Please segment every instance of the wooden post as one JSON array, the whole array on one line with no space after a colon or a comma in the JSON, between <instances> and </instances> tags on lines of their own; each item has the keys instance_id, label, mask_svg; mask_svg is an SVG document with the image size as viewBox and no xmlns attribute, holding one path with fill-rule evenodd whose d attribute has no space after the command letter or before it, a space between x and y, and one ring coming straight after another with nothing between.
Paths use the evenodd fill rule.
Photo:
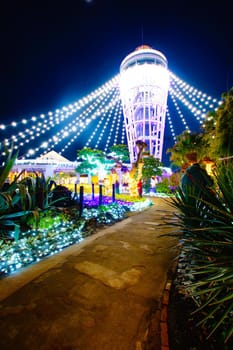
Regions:
<instances>
[{"instance_id":1,"label":"wooden post","mask_svg":"<svg viewBox=\"0 0 233 350\"><path fill-rule=\"evenodd\" d=\"M99 187L99 205L102 205L102 186L104 185L100 184Z\"/></svg>"},{"instance_id":2,"label":"wooden post","mask_svg":"<svg viewBox=\"0 0 233 350\"><path fill-rule=\"evenodd\" d=\"M112 202L115 202L115 184L112 184Z\"/></svg>"},{"instance_id":3,"label":"wooden post","mask_svg":"<svg viewBox=\"0 0 233 350\"><path fill-rule=\"evenodd\" d=\"M79 206L80 204L79 211L79 215L81 218L83 211L83 207L84 191L84 187L82 186L80 186L79 195Z\"/></svg>"},{"instance_id":4,"label":"wooden post","mask_svg":"<svg viewBox=\"0 0 233 350\"><path fill-rule=\"evenodd\" d=\"M76 182L74 186L75 198L77 195L77 183Z\"/></svg>"},{"instance_id":5,"label":"wooden post","mask_svg":"<svg viewBox=\"0 0 233 350\"><path fill-rule=\"evenodd\" d=\"M94 200L94 183L92 183L92 200Z\"/></svg>"}]
</instances>

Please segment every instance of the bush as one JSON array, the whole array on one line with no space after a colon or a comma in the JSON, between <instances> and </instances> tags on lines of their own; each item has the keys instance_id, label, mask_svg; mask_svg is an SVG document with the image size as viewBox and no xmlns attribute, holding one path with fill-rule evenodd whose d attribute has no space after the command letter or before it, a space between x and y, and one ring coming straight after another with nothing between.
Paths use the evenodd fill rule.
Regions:
<instances>
[{"instance_id":1,"label":"bush","mask_svg":"<svg viewBox=\"0 0 233 350\"><path fill-rule=\"evenodd\" d=\"M181 236L181 247L180 260L181 264L185 265L185 269L179 269L181 283L179 287L187 297L192 298L196 304L196 313L200 314L202 318L198 325L205 328L209 338L214 334L220 339L222 339L222 349L231 349L233 331L232 326L233 304L233 266L232 262L233 250L233 164L226 164L226 166L219 166L215 171L214 175L217 186L215 192L205 189L198 195L192 191L192 188L186 188L185 194L179 186L176 197L172 199L173 206L178 210L178 215L179 221L173 223L178 227L178 232ZM224 344L231 342L230 347Z\"/></svg>"},{"instance_id":2,"label":"bush","mask_svg":"<svg viewBox=\"0 0 233 350\"><path fill-rule=\"evenodd\" d=\"M164 179L156 185L156 192L159 193L167 193L165 194L171 193L171 190L169 186L169 182L168 179L164 178L166 179Z\"/></svg>"},{"instance_id":3,"label":"bush","mask_svg":"<svg viewBox=\"0 0 233 350\"><path fill-rule=\"evenodd\" d=\"M61 185L57 185L52 191L51 193L51 197L50 198L51 202L54 202L54 205L58 207L66 207L71 206L77 204L77 199L70 190L66 187Z\"/></svg>"}]
</instances>

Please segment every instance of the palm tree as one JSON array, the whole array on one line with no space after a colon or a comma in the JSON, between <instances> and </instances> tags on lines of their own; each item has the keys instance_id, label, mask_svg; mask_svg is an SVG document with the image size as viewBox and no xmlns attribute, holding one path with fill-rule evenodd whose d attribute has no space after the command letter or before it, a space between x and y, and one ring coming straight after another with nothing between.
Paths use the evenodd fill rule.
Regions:
<instances>
[{"instance_id":1,"label":"palm tree","mask_svg":"<svg viewBox=\"0 0 233 350\"><path fill-rule=\"evenodd\" d=\"M202 139L203 135L202 134L194 133L189 133L191 132L184 130L178 137L177 135L177 140L173 147L168 149L167 148L167 153L171 153L170 160L172 164L181 168L185 168L191 164L192 163L199 161L202 157L203 152L202 151Z\"/></svg>"},{"instance_id":2,"label":"palm tree","mask_svg":"<svg viewBox=\"0 0 233 350\"><path fill-rule=\"evenodd\" d=\"M136 145L138 149L137 159L135 165L137 167L139 163L142 159L143 152L146 147L147 149L147 145L144 141L140 140L137 140L136 143Z\"/></svg>"}]
</instances>

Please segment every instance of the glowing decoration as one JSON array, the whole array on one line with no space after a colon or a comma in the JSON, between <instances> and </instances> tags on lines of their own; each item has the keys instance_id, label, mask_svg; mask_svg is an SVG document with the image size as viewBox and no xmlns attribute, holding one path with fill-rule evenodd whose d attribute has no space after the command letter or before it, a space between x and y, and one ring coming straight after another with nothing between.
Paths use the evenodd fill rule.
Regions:
<instances>
[{"instance_id":1,"label":"glowing decoration","mask_svg":"<svg viewBox=\"0 0 233 350\"><path fill-rule=\"evenodd\" d=\"M145 140L148 144L151 153L157 157L161 156L163 141L163 135L164 125L162 125L166 113L165 136L173 142L180 133L185 130L193 131L194 125L196 130L202 125L207 112L218 108L221 102L188 84L179 78L173 73L167 70L166 58L159 52L143 46L140 50L136 51L126 57L121 66L122 68L121 74L117 75L95 90L74 102L55 110L35 116L21 117L15 121L0 125L0 141L7 149L13 143L15 149L19 150L19 158L24 159L32 157L36 158L52 150L60 154L66 153L65 156L72 159L76 158L78 150L86 146L95 149L101 149L107 152L112 145L127 143L129 136L129 130L133 130L138 139ZM129 125L123 121L127 107L128 122L131 116L135 116L139 119ZM170 81L168 107L166 112L166 92ZM121 103L122 88L126 93L125 102ZM134 84L140 85L141 80L146 81L138 91ZM134 95L136 90L136 101L126 100ZM2 146L0 156L4 154L5 150ZM128 145L133 149L133 141ZM151 140L147 134L152 133ZM122 87L124 79L126 84ZM134 86L130 91L130 85ZM129 108L126 106L129 101ZM144 98L144 102L139 100Z\"/></svg>"},{"instance_id":2,"label":"glowing decoration","mask_svg":"<svg viewBox=\"0 0 233 350\"><path fill-rule=\"evenodd\" d=\"M139 163L137 169L134 166L132 169L129 174L129 182L128 180L129 186L129 192L132 197L138 197L138 186L137 188L138 183L142 176L142 169L143 163Z\"/></svg>"},{"instance_id":3,"label":"glowing decoration","mask_svg":"<svg viewBox=\"0 0 233 350\"><path fill-rule=\"evenodd\" d=\"M175 130L174 132L174 127L171 116L170 117L170 113L167 107L166 115L169 125L170 131L172 135L174 141L176 141Z\"/></svg>"},{"instance_id":4,"label":"glowing decoration","mask_svg":"<svg viewBox=\"0 0 233 350\"><path fill-rule=\"evenodd\" d=\"M141 46L123 60L120 67L120 87L124 116L127 137L131 163L136 162L137 154L136 141L140 140L146 143L150 154L161 160L162 156L166 109L169 84L169 73L167 69L167 61L165 56L160 52L153 49L148 46Z\"/></svg>"},{"instance_id":5,"label":"glowing decoration","mask_svg":"<svg viewBox=\"0 0 233 350\"><path fill-rule=\"evenodd\" d=\"M181 120L182 124L183 124L185 129L188 131L190 131L188 126L187 125L186 119L184 117L183 113L182 113L178 104L176 101L172 92L170 92L170 94L172 101L173 102L177 113Z\"/></svg>"},{"instance_id":6,"label":"glowing decoration","mask_svg":"<svg viewBox=\"0 0 233 350\"><path fill-rule=\"evenodd\" d=\"M21 232L21 238L17 241L2 243L0 251L0 275L6 275L11 274L20 268L41 260L45 257L56 254L65 248L73 244L81 242L86 235L84 228L85 226L85 220L96 218L99 224L113 224L111 223L124 219L126 211L137 211L142 210L151 205L151 201L147 200L133 203L117 200L113 203L110 197L104 197L103 200L105 211L98 208L93 208L93 206L98 206L98 200L94 201L85 200L87 209L83 209L83 221L68 222L64 222L61 219L57 218L55 223L48 228L40 229L32 229L25 232Z\"/></svg>"}]
</instances>

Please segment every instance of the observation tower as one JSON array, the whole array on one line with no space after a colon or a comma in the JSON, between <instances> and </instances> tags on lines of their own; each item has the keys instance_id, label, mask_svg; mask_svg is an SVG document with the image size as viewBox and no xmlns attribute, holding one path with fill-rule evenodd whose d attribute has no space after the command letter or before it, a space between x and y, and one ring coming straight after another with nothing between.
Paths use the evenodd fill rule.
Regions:
<instances>
[{"instance_id":1,"label":"observation tower","mask_svg":"<svg viewBox=\"0 0 233 350\"><path fill-rule=\"evenodd\" d=\"M169 74L167 66L167 59L162 53L148 46L144 45L136 48L136 50L125 57L120 66L120 93L123 107L124 119L131 164L135 163L137 159L137 149L136 142L139 141L145 142L147 146L145 149L148 153L161 161L162 157L163 144L165 124L166 111L168 90L169 86Z\"/></svg>"}]
</instances>

